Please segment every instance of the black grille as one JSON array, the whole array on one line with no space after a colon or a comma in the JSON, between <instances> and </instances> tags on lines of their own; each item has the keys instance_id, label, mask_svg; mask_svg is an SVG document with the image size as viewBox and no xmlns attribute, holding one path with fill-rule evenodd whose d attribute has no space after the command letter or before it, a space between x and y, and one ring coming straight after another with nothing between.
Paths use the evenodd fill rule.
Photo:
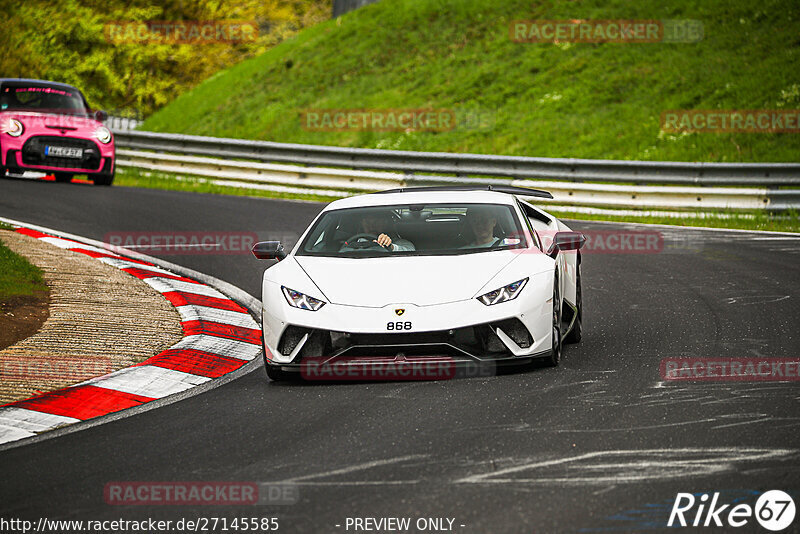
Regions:
<instances>
[{"instance_id":1,"label":"black grille","mask_svg":"<svg viewBox=\"0 0 800 534\"><path fill-rule=\"evenodd\" d=\"M18 150L9 150L6 154L6 161L5 166L10 169L17 169L17 156Z\"/></svg>"},{"instance_id":2,"label":"black grille","mask_svg":"<svg viewBox=\"0 0 800 534\"><path fill-rule=\"evenodd\" d=\"M336 332L324 330L310 330L293 326L288 327L279 344L279 350L284 354L290 354L304 333L311 333L309 343L314 338L313 355L318 356L336 354L359 355L363 353L372 355L393 354L401 350L404 354L425 355L440 355L445 351L457 356L467 354L477 357L507 355L511 354L494 331L498 327L521 347L530 347L533 341L529 331L519 319L511 318L505 320L449 330L424 332L367 334ZM303 357L309 355L311 347L304 347L299 356Z\"/></svg>"},{"instance_id":3,"label":"black grille","mask_svg":"<svg viewBox=\"0 0 800 534\"><path fill-rule=\"evenodd\" d=\"M309 329L298 327L293 325L289 325L282 336L278 348L282 355L289 355L296 347L304 335L310 331Z\"/></svg>"},{"instance_id":4,"label":"black grille","mask_svg":"<svg viewBox=\"0 0 800 534\"><path fill-rule=\"evenodd\" d=\"M34 165L73 169L81 169L95 171L99 169L101 160L99 148L94 142L83 139L53 136L33 136L24 143L22 151L22 160L25 165ZM44 152L47 145L77 148L83 149L83 158L69 158L45 156Z\"/></svg>"},{"instance_id":5,"label":"black grille","mask_svg":"<svg viewBox=\"0 0 800 534\"><path fill-rule=\"evenodd\" d=\"M533 341L529 331L521 321L517 318L511 318L492 325L499 328L507 335L518 345L523 348L530 347Z\"/></svg>"}]
</instances>

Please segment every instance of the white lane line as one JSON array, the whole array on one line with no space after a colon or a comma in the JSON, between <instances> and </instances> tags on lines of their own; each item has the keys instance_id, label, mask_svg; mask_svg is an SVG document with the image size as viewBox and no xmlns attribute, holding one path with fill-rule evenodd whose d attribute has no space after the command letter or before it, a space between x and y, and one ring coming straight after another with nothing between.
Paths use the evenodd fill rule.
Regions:
<instances>
[{"instance_id":1,"label":"white lane line","mask_svg":"<svg viewBox=\"0 0 800 534\"><path fill-rule=\"evenodd\" d=\"M421 481L418 479L413 480L375 481L310 481L290 482L294 484L304 486L373 486L396 485L410 485L417 484Z\"/></svg>"},{"instance_id":2,"label":"white lane line","mask_svg":"<svg viewBox=\"0 0 800 534\"><path fill-rule=\"evenodd\" d=\"M88 250L105 254L116 254L110 250L97 247L70 240L54 237L41 237L40 240L48 243L62 249L73 249L80 248L78 249Z\"/></svg>"},{"instance_id":3,"label":"white lane line","mask_svg":"<svg viewBox=\"0 0 800 534\"><path fill-rule=\"evenodd\" d=\"M80 420L75 418L41 412L13 406L0 408L0 425L5 425L35 433L49 430L58 426L79 422Z\"/></svg>"},{"instance_id":4,"label":"white lane line","mask_svg":"<svg viewBox=\"0 0 800 534\"><path fill-rule=\"evenodd\" d=\"M175 249L176 250L181 250L195 248L218 248L224 245L221 243L197 243L195 244L187 243L177 244L169 245L171 244L157 245L127 245L123 248L130 249L146 249L169 250Z\"/></svg>"},{"instance_id":5,"label":"white lane line","mask_svg":"<svg viewBox=\"0 0 800 534\"><path fill-rule=\"evenodd\" d=\"M152 398L161 398L194 387L210 380L210 378L194 375L170 369L146 365L142 366L125 368L110 374L84 382L80 385L90 385Z\"/></svg>"},{"instance_id":6,"label":"white lane line","mask_svg":"<svg viewBox=\"0 0 800 534\"><path fill-rule=\"evenodd\" d=\"M248 313L242 312L238 312L203 306L188 305L178 306L176 308L181 317L182 321L189 321L202 320L228 324L246 328L258 329L258 325Z\"/></svg>"},{"instance_id":7,"label":"white lane line","mask_svg":"<svg viewBox=\"0 0 800 534\"><path fill-rule=\"evenodd\" d=\"M219 355L248 361L253 359L261 352L261 348L260 344L254 344L236 340L203 334L199 334L185 337L169 349L192 349Z\"/></svg>"},{"instance_id":8,"label":"white lane line","mask_svg":"<svg viewBox=\"0 0 800 534\"><path fill-rule=\"evenodd\" d=\"M790 295L753 295L749 296L743 296L729 297L721 300L726 304L755 305L779 302L791 298Z\"/></svg>"},{"instance_id":9,"label":"white lane line","mask_svg":"<svg viewBox=\"0 0 800 534\"><path fill-rule=\"evenodd\" d=\"M35 433L13 427L0 424L0 444L2 444L34 436L36 435Z\"/></svg>"},{"instance_id":10,"label":"white lane line","mask_svg":"<svg viewBox=\"0 0 800 534\"><path fill-rule=\"evenodd\" d=\"M128 261L124 259L110 258L97 258L102 262L119 269L132 268L140 269L174 276L176 274L159 267Z\"/></svg>"},{"instance_id":11,"label":"white lane line","mask_svg":"<svg viewBox=\"0 0 800 534\"><path fill-rule=\"evenodd\" d=\"M734 448L688 448L598 451L567 458L532 462L491 472L469 476L455 481L458 483L527 484L558 483L568 484L581 483L608 484L707 475L728 471L736 463L785 458L798 453L795 449ZM502 477L507 475L530 470L572 463L566 467L568 476L553 477L539 476L532 478ZM597 458L622 459L615 463L599 462L576 463Z\"/></svg>"},{"instance_id":12,"label":"white lane line","mask_svg":"<svg viewBox=\"0 0 800 534\"><path fill-rule=\"evenodd\" d=\"M593 495L600 495L606 493L615 489L617 485L611 485L603 489L599 490L593 492Z\"/></svg>"},{"instance_id":13,"label":"white lane line","mask_svg":"<svg viewBox=\"0 0 800 534\"><path fill-rule=\"evenodd\" d=\"M705 419L650 425L619 428L595 429L553 429L548 427L540 428L525 428L524 431L550 431L554 433L592 433L615 432L626 432L642 430L650 430L654 429L697 424L718 422L718 418L708 418Z\"/></svg>"},{"instance_id":14,"label":"white lane line","mask_svg":"<svg viewBox=\"0 0 800 534\"><path fill-rule=\"evenodd\" d=\"M361 471L377 467L394 464L411 460L427 459L430 455L424 454L416 454L381 460L377 460L354 465L342 468L291 478L280 482L285 483L293 483L316 478L327 477ZM369 483L364 481L352 484L362 484ZM400 483L407 483L410 481L400 481Z\"/></svg>"},{"instance_id":15,"label":"white lane line","mask_svg":"<svg viewBox=\"0 0 800 534\"><path fill-rule=\"evenodd\" d=\"M228 298L224 294L210 286L178 280L154 277L142 280L160 293L173 292L181 292L190 293L212 297L223 298Z\"/></svg>"}]
</instances>

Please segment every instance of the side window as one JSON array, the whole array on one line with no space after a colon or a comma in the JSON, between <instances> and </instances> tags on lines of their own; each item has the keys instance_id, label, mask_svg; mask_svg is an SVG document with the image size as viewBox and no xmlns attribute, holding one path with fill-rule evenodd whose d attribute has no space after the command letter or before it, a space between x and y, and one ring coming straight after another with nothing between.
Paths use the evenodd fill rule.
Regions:
<instances>
[{"instance_id":1,"label":"side window","mask_svg":"<svg viewBox=\"0 0 800 534\"><path fill-rule=\"evenodd\" d=\"M524 217L525 222L528 228L534 242L539 249L543 250L538 234L531 223L530 216L527 209L525 205L518 202L518 206Z\"/></svg>"}]
</instances>

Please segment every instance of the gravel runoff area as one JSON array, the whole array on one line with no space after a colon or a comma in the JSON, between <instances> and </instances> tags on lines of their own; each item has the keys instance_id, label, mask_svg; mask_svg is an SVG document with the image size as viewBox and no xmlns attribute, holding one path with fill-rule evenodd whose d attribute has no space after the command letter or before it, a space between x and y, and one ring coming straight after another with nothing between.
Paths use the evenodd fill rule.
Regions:
<instances>
[{"instance_id":1,"label":"gravel runoff area","mask_svg":"<svg viewBox=\"0 0 800 534\"><path fill-rule=\"evenodd\" d=\"M43 271L45 281L51 290L49 316L37 333L0 352L0 405L82 382L87 379L137 364L182 340L180 316L171 303L144 282L117 269L82 254L62 249L42 241L10 231L2 230L0 238L11 250L25 257Z\"/></svg>"}]
</instances>

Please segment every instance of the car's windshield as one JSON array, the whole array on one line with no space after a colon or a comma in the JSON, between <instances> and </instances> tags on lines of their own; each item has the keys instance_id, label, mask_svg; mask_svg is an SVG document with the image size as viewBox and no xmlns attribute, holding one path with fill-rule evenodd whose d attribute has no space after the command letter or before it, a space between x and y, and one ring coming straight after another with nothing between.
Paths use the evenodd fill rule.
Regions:
<instances>
[{"instance_id":1,"label":"car's windshield","mask_svg":"<svg viewBox=\"0 0 800 534\"><path fill-rule=\"evenodd\" d=\"M53 86L45 84L5 82L0 91L0 111L33 111L62 114L77 115L87 115L88 111L83 98L76 90L61 86Z\"/></svg>"},{"instance_id":2,"label":"car's windshield","mask_svg":"<svg viewBox=\"0 0 800 534\"><path fill-rule=\"evenodd\" d=\"M425 204L359 207L328 211L319 218L299 247L297 254L305 256L362 257L380 257L392 255L448 255L476 253L527 247L527 243L517 216L511 206L500 204L452 203L448 204Z\"/></svg>"}]
</instances>

